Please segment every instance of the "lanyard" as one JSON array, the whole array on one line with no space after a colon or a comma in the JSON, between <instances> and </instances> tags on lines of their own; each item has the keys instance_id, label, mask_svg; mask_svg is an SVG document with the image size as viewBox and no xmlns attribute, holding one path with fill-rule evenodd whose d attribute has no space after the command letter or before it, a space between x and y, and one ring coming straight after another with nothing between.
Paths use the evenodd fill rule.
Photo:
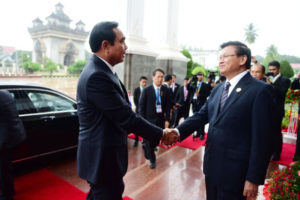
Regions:
<instances>
[{"instance_id":1,"label":"lanyard","mask_svg":"<svg viewBox=\"0 0 300 200\"><path fill-rule=\"evenodd\" d=\"M161 100L160 91L158 87L156 90L156 104L159 104L157 105L161 104Z\"/></svg>"}]
</instances>

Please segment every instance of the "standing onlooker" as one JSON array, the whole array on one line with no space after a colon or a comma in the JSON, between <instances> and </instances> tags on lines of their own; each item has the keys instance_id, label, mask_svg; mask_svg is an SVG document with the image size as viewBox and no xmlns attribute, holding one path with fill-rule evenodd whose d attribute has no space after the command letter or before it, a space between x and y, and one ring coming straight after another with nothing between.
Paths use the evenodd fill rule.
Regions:
<instances>
[{"instance_id":1,"label":"standing onlooker","mask_svg":"<svg viewBox=\"0 0 300 200\"><path fill-rule=\"evenodd\" d=\"M175 118L174 127L176 127L177 126L181 117L183 117L185 120L189 115L190 108L192 93L192 89L188 84L188 78L186 78L185 77L183 86L180 87L177 93L176 98L176 104L178 104L180 105L175 112L174 120Z\"/></svg>"},{"instance_id":2,"label":"standing onlooker","mask_svg":"<svg viewBox=\"0 0 300 200\"><path fill-rule=\"evenodd\" d=\"M293 159L293 161L299 160L300 158L300 127L299 129L300 124L300 120L298 120L298 129L297 134L296 149ZM300 88L300 71L297 75L297 79L296 77L293 82L292 81L291 89L295 90L299 90ZM300 113L300 99L298 99L298 117Z\"/></svg>"},{"instance_id":3,"label":"standing onlooker","mask_svg":"<svg viewBox=\"0 0 300 200\"><path fill-rule=\"evenodd\" d=\"M26 134L21 120L18 115L18 111L17 111L15 102L13 98L9 92L0 89L0 200L12 200L14 193L13 173L12 164L12 156L13 148L17 145L22 141L25 140Z\"/></svg>"},{"instance_id":4,"label":"standing onlooker","mask_svg":"<svg viewBox=\"0 0 300 200\"><path fill-rule=\"evenodd\" d=\"M153 84L150 85L145 88L144 89L141 95L139 103L139 112L141 116L153 124L161 128L166 128L169 126L170 104L170 90L164 85L162 85L164 75L164 71L160 69L155 69L152 75ZM150 160L150 168L153 169L156 167L156 157L154 151L155 147L151 146L149 140L144 138L143 145L145 156L145 158Z\"/></svg>"},{"instance_id":5,"label":"standing onlooker","mask_svg":"<svg viewBox=\"0 0 300 200\"><path fill-rule=\"evenodd\" d=\"M146 87L147 83L147 77L143 76L141 76L139 80L139 87L135 88L133 95L134 105L135 103L136 108L135 112L138 113L139 113L138 111L138 107L140 96L144 88ZM137 147L138 145L139 138L138 135L135 135L135 138L134 147Z\"/></svg>"},{"instance_id":6,"label":"standing onlooker","mask_svg":"<svg viewBox=\"0 0 300 200\"><path fill-rule=\"evenodd\" d=\"M193 92L192 103L192 107L193 113L194 113L198 112L205 103L207 101L207 97L210 95L210 91L209 87L203 80L204 76L202 72L198 72L200 73L197 73L197 82L193 83L192 82L193 86L192 87L194 88ZM203 124L197 131L197 132L196 136L200 138L201 141L202 139L203 141L205 132L204 131L205 126Z\"/></svg>"},{"instance_id":7,"label":"standing onlooker","mask_svg":"<svg viewBox=\"0 0 300 200\"><path fill-rule=\"evenodd\" d=\"M265 67L262 65L258 63L254 64L256 65L251 66L250 71L250 73L253 77L258 79L259 80L266 81L265 74Z\"/></svg>"},{"instance_id":8,"label":"standing onlooker","mask_svg":"<svg viewBox=\"0 0 300 200\"><path fill-rule=\"evenodd\" d=\"M283 137L282 139L281 124L282 120L284 116L285 110L284 112L285 101L286 91L287 93L289 86L290 88L290 81L288 78L284 77L280 74L280 63L277 61L271 61L268 66L270 74L271 72L273 77L271 80L271 84L273 85L274 89L274 97L278 107L278 122L273 126L276 126L276 130L274 134L274 151L271 160L276 161L280 160L280 156L282 149L282 143Z\"/></svg>"}]
</instances>

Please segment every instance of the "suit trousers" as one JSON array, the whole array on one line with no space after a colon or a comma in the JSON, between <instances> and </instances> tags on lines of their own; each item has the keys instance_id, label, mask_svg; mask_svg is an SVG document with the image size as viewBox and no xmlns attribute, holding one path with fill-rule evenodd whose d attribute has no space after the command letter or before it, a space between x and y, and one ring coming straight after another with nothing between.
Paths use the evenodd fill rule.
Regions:
<instances>
[{"instance_id":1,"label":"suit trousers","mask_svg":"<svg viewBox=\"0 0 300 200\"><path fill-rule=\"evenodd\" d=\"M86 199L87 200L122 200L122 196L124 189L124 183L122 179L118 180L109 180L106 182L95 184L89 183L90 185L90 191Z\"/></svg>"},{"instance_id":2,"label":"suit trousers","mask_svg":"<svg viewBox=\"0 0 300 200\"><path fill-rule=\"evenodd\" d=\"M206 190L206 200L246 200L246 197L243 196L243 191L242 191L239 193L228 191L223 190L221 187L214 184L209 177L205 176ZM230 181L229 179L228 181Z\"/></svg>"},{"instance_id":3,"label":"suit trousers","mask_svg":"<svg viewBox=\"0 0 300 200\"><path fill-rule=\"evenodd\" d=\"M4 149L0 151L0 200L12 200L15 192L14 191L13 174L12 163L12 149Z\"/></svg>"},{"instance_id":4,"label":"suit trousers","mask_svg":"<svg viewBox=\"0 0 300 200\"><path fill-rule=\"evenodd\" d=\"M281 124L283 117L283 115L280 115L279 120L279 122L275 124L276 128L274 129L276 129L274 135L274 148L273 155L276 157L280 157L282 151L282 147L283 139L281 129Z\"/></svg>"},{"instance_id":5,"label":"suit trousers","mask_svg":"<svg viewBox=\"0 0 300 200\"><path fill-rule=\"evenodd\" d=\"M193 100L192 108L193 112L194 113L199 112L202 106L203 105L199 105L196 100ZM199 129L197 131L197 136L201 136L202 134L204 137L204 132L205 126L203 125L201 125Z\"/></svg>"},{"instance_id":6,"label":"suit trousers","mask_svg":"<svg viewBox=\"0 0 300 200\"><path fill-rule=\"evenodd\" d=\"M144 155L146 159L150 160L151 163L155 163L156 162L156 158L154 150L155 147L152 146L150 142L151 141L149 141L145 139L143 139L143 143ZM162 115L160 116L159 114L159 116L155 122L150 122L156 125L161 128L164 128L164 123L165 121Z\"/></svg>"},{"instance_id":7,"label":"suit trousers","mask_svg":"<svg viewBox=\"0 0 300 200\"><path fill-rule=\"evenodd\" d=\"M175 115L174 117L175 119L173 127L174 127L178 126L180 118L183 117L185 120L189 115L190 104L189 103L185 103L181 106L183 107L179 107L176 111L175 109Z\"/></svg>"}]
</instances>

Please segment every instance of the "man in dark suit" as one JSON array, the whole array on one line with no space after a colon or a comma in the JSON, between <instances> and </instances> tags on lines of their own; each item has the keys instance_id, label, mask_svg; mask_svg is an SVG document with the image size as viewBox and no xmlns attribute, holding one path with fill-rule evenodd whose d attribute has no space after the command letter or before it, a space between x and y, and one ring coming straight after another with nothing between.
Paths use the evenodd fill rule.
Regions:
<instances>
[{"instance_id":1,"label":"man in dark suit","mask_svg":"<svg viewBox=\"0 0 300 200\"><path fill-rule=\"evenodd\" d=\"M296 149L293 159L293 161L296 161L300 159L300 127L299 129L300 124L300 120L298 120L298 127L297 136L296 145ZM296 90L300 90L300 72L297 74L297 78L294 79L291 86L291 89ZM298 116L300 113L300 99L298 99Z\"/></svg>"},{"instance_id":2,"label":"man in dark suit","mask_svg":"<svg viewBox=\"0 0 300 200\"><path fill-rule=\"evenodd\" d=\"M143 76L141 76L139 80L139 87L135 88L133 95L134 105L135 103L136 108L135 112L138 113L139 113L138 111L138 107L140 96L144 88L146 87L147 83L147 77ZM138 145L139 138L138 135L135 135L135 138L134 147L137 147Z\"/></svg>"},{"instance_id":3,"label":"man in dark suit","mask_svg":"<svg viewBox=\"0 0 300 200\"><path fill-rule=\"evenodd\" d=\"M170 118L170 90L164 85L162 85L164 75L164 71L160 69L155 69L152 75L153 84L146 87L143 91L140 98L139 105L139 114L153 124L161 128L169 127L168 126ZM144 138L144 142L143 146L146 159L150 159L150 168L153 169L156 167L156 157L154 151L154 147L150 145L150 142Z\"/></svg>"},{"instance_id":4,"label":"man in dark suit","mask_svg":"<svg viewBox=\"0 0 300 200\"><path fill-rule=\"evenodd\" d=\"M95 25L90 35L89 43L93 54L81 73L78 84L77 93L78 113L80 128L77 157L77 168L79 176L87 181L90 185L90 191L86 199L99 200L121 200L124 189L123 177L127 170L128 163L127 134L132 132L143 137L151 141L151 145L156 146L163 134L162 129L153 125L135 114L130 107L127 92L125 88L115 73L113 66L123 61L127 47L125 43L125 38L122 33L118 28L118 24L114 22L103 22Z\"/></svg>"},{"instance_id":5,"label":"man in dark suit","mask_svg":"<svg viewBox=\"0 0 300 200\"><path fill-rule=\"evenodd\" d=\"M25 140L26 134L21 120L18 115L18 111L17 111L15 102L13 98L10 93L4 90L0 90L0 200L12 200L14 193L13 173L12 164L12 156L13 148L18 145L21 141Z\"/></svg>"},{"instance_id":6,"label":"man in dark suit","mask_svg":"<svg viewBox=\"0 0 300 200\"><path fill-rule=\"evenodd\" d=\"M282 136L281 127L281 123L285 113L284 109L286 92L290 86L290 80L280 74L280 63L277 61L273 61L268 64L269 72L273 74L273 79L271 80L271 84L274 88L274 96L279 112L277 112L277 119L275 124L276 128L273 138L274 138L274 151L271 160L276 161L280 160L280 157L282 149L282 140L283 140Z\"/></svg>"},{"instance_id":7,"label":"man in dark suit","mask_svg":"<svg viewBox=\"0 0 300 200\"><path fill-rule=\"evenodd\" d=\"M181 105L177 109L174 116L175 120L174 126L175 128L178 124L181 117L183 117L185 120L189 115L191 100L191 98L193 94L193 89L190 87L188 87L188 78L186 78L185 77L183 86L180 87L177 93L176 98L176 104Z\"/></svg>"},{"instance_id":8,"label":"man in dark suit","mask_svg":"<svg viewBox=\"0 0 300 200\"><path fill-rule=\"evenodd\" d=\"M209 122L208 137L206 143L204 159L204 170L206 182L207 200L244 200L248 197L256 198L258 190L258 185L264 184L265 177L271 155L272 145L270 138L272 137L272 110L274 106L272 99L273 89L270 85L252 78L247 71L250 67L251 53L250 49L244 44L240 42L228 42L221 45L221 51L219 61L220 73L226 77L226 82L217 85L213 90L208 100L201 109L178 126L177 130L169 130L179 134L181 140L185 139L189 134L203 125Z\"/></svg>"},{"instance_id":9,"label":"man in dark suit","mask_svg":"<svg viewBox=\"0 0 300 200\"><path fill-rule=\"evenodd\" d=\"M204 76L202 72L198 72L200 73L197 73L197 82L191 82L190 84L193 89L192 106L193 113L194 113L198 112L205 103L207 100L207 98L210 94L210 89L208 85L203 81ZM197 131L197 132L196 136L200 138L201 141L202 139L203 141L205 132L204 131L205 126L203 124Z\"/></svg>"},{"instance_id":10,"label":"man in dark suit","mask_svg":"<svg viewBox=\"0 0 300 200\"><path fill-rule=\"evenodd\" d=\"M180 84L176 83L176 75L174 74L172 74L172 82L170 87L175 97L176 97L178 91L180 87Z\"/></svg>"}]
</instances>

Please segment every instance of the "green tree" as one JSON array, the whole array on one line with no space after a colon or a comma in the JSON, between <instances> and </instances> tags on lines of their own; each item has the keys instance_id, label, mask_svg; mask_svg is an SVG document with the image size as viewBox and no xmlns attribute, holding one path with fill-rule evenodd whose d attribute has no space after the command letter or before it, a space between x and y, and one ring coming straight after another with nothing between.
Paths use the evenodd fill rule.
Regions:
<instances>
[{"instance_id":1,"label":"green tree","mask_svg":"<svg viewBox=\"0 0 300 200\"><path fill-rule=\"evenodd\" d=\"M186 75L189 79L192 75L193 65L193 61L192 57L190 53L187 49L183 49L181 52L183 55L189 59L190 59L188 63L187 64L187 73Z\"/></svg>"},{"instance_id":2,"label":"green tree","mask_svg":"<svg viewBox=\"0 0 300 200\"><path fill-rule=\"evenodd\" d=\"M48 59L47 60L45 64L45 66L43 70L46 71L50 72L50 75L52 75L54 71L57 72L58 70L57 71L57 66L52 60Z\"/></svg>"},{"instance_id":3,"label":"green tree","mask_svg":"<svg viewBox=\"0 0 300 200\"><path fill-rule=\"evenodd\" d=\"M68 67L68 69L67 69L69 73L77 73L77 74L82 72L83 69L87 62L88 61L80 60L76 62Z\"/></svg>"},{"instance_id":4,"label":"green tree","mask_svg":"<svg viewBox=\"0 0 300 200\"><path fill-rule=\"evenodd\" d=\"M41 68L40 64L31 62L32 61L28 61L24 63L23 62L23 66L27 74L28 73L33 73L33 72L41 70Z\"/></svg>"},{"instance_id":5,"label":"green tree","mask_svg":"<svg viewBox=\"0 0 300 200\"><path fill-rule=\"evenodd\" d=\"M251 23L244 29L245 31L245 40L248 44L252 44L256 42L255 41L258 35L257 32L257 28L256 30L253 24L254 23Z\"/></svg>"},{"instance_id":6,"label":"green tree","mask_svg":"<svg viewBox=\"0 0 300 200\"><path fill-rule=\"evenodd\" d=\"M276 46L272 44L272 45L268 47L266 52L266 54L267 52L266 57L270 57L270 59L274 60L278 60L279 55L278 50Z\"/></svg>"},{"instance_id":7,"label":"green tree","mask_svg":"<svg viewBox=\"0 0 300 200\"><path fill-rule=\"evenodd\" d=\"M294 76L294 72L290 64L287 60L282 60L280 63L280 73L284 76L289 77L287 78L292 78Z\"/></svg>"}]
</instances>

